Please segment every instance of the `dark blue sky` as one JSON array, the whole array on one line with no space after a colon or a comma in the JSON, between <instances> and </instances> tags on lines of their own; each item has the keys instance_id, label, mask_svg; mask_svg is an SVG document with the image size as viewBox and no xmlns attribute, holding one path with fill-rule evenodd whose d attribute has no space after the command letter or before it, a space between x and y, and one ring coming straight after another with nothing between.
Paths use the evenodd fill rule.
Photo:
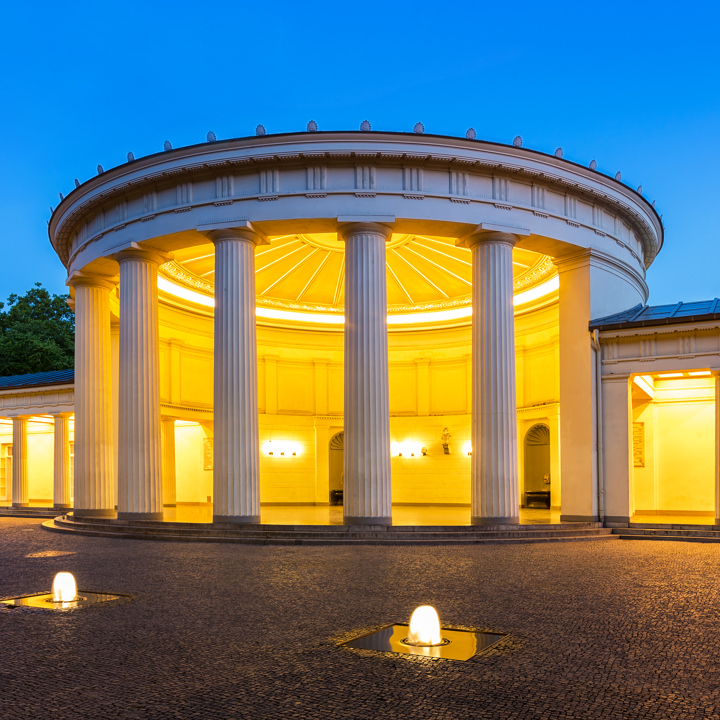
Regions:
<instances>
[{"instance_id":1,"label":"dark blue sky","mask_svg":"<svg viewBox=\"0 0 720 720\"><path fill-rule=\"evenodd\" d=\"M519 133L528 147L549 152L562 145L566 158L586 164L595 157L599 169L613 175L621 169L623 180L656 201L666 225L666 245L648 273L652 303L698 300L720 295L720 41L720 5L716 2L480 2L226 3L127 1L122 3L70 2L4 3L0 15L0 135L3 144L0 165L0 301L39 280L55 292L64 292L64 270L47 240L48 207L73 188L73 178L88 179L100 162L106 169L123 162L129 149L137 156L160 151L166 138L176 146L203 141L209 129L220 138L249 135L260 122L271 132L302 130L311 118L323 129L356 129L366 117L376 129L408 131L421 120L429 133L462 135L472 125L480 138L509 143Z\"/></svg>"}]
</instances>

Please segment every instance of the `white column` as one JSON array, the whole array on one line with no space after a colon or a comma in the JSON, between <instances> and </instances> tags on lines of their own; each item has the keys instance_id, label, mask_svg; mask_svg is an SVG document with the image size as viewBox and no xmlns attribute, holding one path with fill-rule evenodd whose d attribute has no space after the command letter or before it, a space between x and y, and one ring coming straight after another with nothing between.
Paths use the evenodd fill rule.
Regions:
<instances>
[{"instance_id":1,"label":"white column","mask_svg":"<svg viewBox=\"0 0 720 720\"><path fill-rule=\"evenodd\" d=\"M345 320L344 343L344 522L351 525L360 524L390 525L392 521L389 408L386 273L386 242L393 231L388 225L371 222L353 222L339 227L339 234L345 242Z\"/></svg>"},{"instance_id":2,"label":"white column","mask_svg":"<svg viewBox=\"0 0 720 720\"><path fill-rule=\"evenodd\" d=\"M12 507L20 508L29 506L28 469L27 434L27 424L30 416L23 415L12 417L13 456L12 461L12 485L11 489Z\"/></svg>"},{"instance_id":3,"label":"white column","mask_svg":"<svg viewBox=\"0 0 720 720\"><path fill-rule=\"evenodd\" d=\"M214 383L214 448L213 481L213 522L260 523L259 440L257 385L257 358L254 260L255 246L263 240L249 225L245 227L222 228L209 231L207 235L215 245Z\"/></svg>"},{"instance_id":4,"label":"white column","mask_svg":"<svg viewBox=\"0 0 720 720\"><path fill-rule=\"evenodd\" d=\"M71 507L70 466L69 418L73 413L53 413L54 423L54 440L53 501L55 509L66 509Z\"/></svg>"},{"instance_id":5,"label":"white column","mask_svg":"<svg viewBox=\"0 0 720 720\"><path fill-rule=\"evenodd\" d=\"M515 235L502 232L482 232L465 239L465 246L472 249L472 299L473 303L472 336L471 522L476 525L514 524L519 522L519 505L515 368L512 251L518 239Z\"/></svg>"},{"instance_id":6,"label":"white column","mask_svg":"<svg viewBox=\"0 0 720 720\"><path fill-rule=\"evenodd\" d=\"M605 524L610 527L627 527L633 515L633 491L632 484L633 462L632 437L632 382L628 375L607 375L601 378L602 390L603 460Z\"/></svg>"},{"instance_id":7,"label":"white column","mask_svg":"<svg viewBox=\"0 0 720 720\"><path fill-rule=\"evenodd\" d=\"M162 444L162 468L163 490L163 506L168 507L176 507L176 468L175 445L175 420L172 418L162 418L161 426Z\"/></svg>"},{"instance_id":8,"label":"white column","mask_svg":"<svg viewBox=\"0 0 720 720\"><path fill-rule=\"evenodd\" d=\"M75 289L75 379L74 383L75 429L74 515L79 517L90 516L112 516L115 512L115 484L113 470L113 454L111 404L111 368L110 313L109 294L114 285L106 279L87 276L74 276L67 282Z\"/></svg>"},{"instance_id":9,"label":"white column","mask_svg":"<svg viewBox=\"0 0 720 720\"><path fill-rule=\"evenodd\" d=\"M159 354L157 284L157 267L164 260L156 254L141 249L128 249L115 256L120 265L120 331L119 354L118 499L118 518L130 520L163 520L163 497L160 425Z\"/></svg>"}]
</instances>

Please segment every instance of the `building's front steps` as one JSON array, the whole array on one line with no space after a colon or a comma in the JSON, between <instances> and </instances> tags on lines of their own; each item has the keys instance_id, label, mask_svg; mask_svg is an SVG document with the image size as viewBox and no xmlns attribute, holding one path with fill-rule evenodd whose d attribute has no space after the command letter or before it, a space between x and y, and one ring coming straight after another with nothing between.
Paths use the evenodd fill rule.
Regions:
<instances>
[{"instance_id":1,"label":"building's front steps","mask_svg":"<svg viewBox=\"0 0 720 720\"><path fill-rule=\"evenodd\" d=\"M615 528L611 531L622 540L657 540L712 543L720 543L720 527L707 524L676 524L654 523L650 525L646 523L631 523L625 528Z\"/></svg>"},{"instance_id":2,"label":"building's front steps","mask_svg":"<svg viewBox=\"0 0 720 720\"><path fill-rule=\"evenodd\" d=\"M614 539L611 529L603 528L597 523L573 523L486 527L462 526L388 526L268 525L251 525L243 526L224 524L120 521L112 519L76 518L69 514L44 522L42 527L50 531L89 536L188 542L223 542L277 545L412 544L466 544L569 541L601 539Z\"/></svg>"}]
</instances>

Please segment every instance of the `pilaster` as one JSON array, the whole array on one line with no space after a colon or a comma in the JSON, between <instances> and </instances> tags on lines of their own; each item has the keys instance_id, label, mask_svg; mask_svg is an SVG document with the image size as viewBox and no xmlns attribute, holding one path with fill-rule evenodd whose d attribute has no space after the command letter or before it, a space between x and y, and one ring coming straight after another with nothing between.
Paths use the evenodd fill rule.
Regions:
<instances>
[{"instance_id":1,"label":"pilaster","mask_svg":"<svg viewBox=\"0 0 720 720\"><path fill-rule=\"evenodd\" d=\"M162 457L163 503L163 507L176 507L176 462L175 439L175 418L162 418L161 425Z\"/></svg>"},{"instance_id":2,"label":"pilaster","mask_svg":"<svg viewBox=\"0 0 720 720\"><path fill-rule=\"evenodd\" d=\"M629 375L607 375L602 378L603 450L603 490L605 513L605 521L608 526L627 526L633 516L632 465L632 422L631 381Z\"/></svg>"}]
</instances>

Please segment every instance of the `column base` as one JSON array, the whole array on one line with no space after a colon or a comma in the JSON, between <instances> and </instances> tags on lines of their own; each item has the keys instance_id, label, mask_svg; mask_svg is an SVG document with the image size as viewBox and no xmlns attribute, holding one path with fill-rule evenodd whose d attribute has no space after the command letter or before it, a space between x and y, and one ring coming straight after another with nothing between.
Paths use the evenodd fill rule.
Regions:
<instances>
[{"instance_id":1,"label":"column base","mask_svg":"<svg viewBox=\"0 0 720 720\"><path fill-rule=\"evenodd\" d=\"M604 518L604 523L606 527L628 527L630 522L630 516L607 516L607 514Z\"/></svg>"},{"instance_id":2,"label":"column base","mask_svg":"<svg viewBox=\"0 0 720 720\"><path fill-rule=\"evenodd\" d=\"M343 525L371 525L392 526L392 516L372 517L359 517L345 516L343 520Z\"/></svg>"},{"instance_id":3,"label":"column base","mask_svg":"<svg viewBox=\"0 0 720 720\"><path fill-rule=\"evenodd\" d=\"M12 506L14 508L25 508L30 506L29 503L14 503L13 501Z\"/></svg>"},{"instance_id":4,"label":"column base","mask_svg":"<svg viewBox=\"0 0 720 720\"><path fill-rule=\"evenodd\" d=\"M86 517L90 518L95 517L115 517L115 509L84 509L75 507L73 510L73 516L79 518Z\"/></svg>"},{"instance_id":5,"label":"column base","mask_svg":"<svg viewBox=\"0 0 720 720\"><path fill-rule=\"evenodd\" d=\"M213 515L213 523L221 523L244 524L260 524L260 515L246 516L231 516Z\"/></svg>"},{"instance_id":6,"label":"column base","mask_svg":"<svg viewBox=\"0 0 720 720\"><path fill-rule=\"evenodd\" d=\"M134 521L163 521L163 514L161 510L160 512L151 512L147 513L133 512L118 512L117 519L119 520Z\"/></svg>"},{"instance_id":7,"label":"column base","mask_svg":"<svg viewBox=\"0 0 720 720\"><path fill-rule=\"evenodd\" d=\"M571 515L562 515L561 513L560 520L561 523L568 522L599 522L599 516Z\"/></svg>"},{"instance_id":8,"label":"column base","mask_svg":"<svg viewBox=\"0 0 720 720\"><path fill-rule=\"evenodd\" d=\"M61 510L62 509L68 509L72 508L72 504L53 504L53 509Z\"/></svg>"},{"instance_id":9,"label":"column base","mask_svg":"<svg viewBox=\"0 0 720 720\"><path fill-rule=\"evenodd\" d=\"M176 503L166 503L168 504L163 504L163 507L176 507Z\"/></svg>"},{"instance_id":10,"label":"column base","mask_svg":"<svg viewBox=\"0 0 720 720\"><path fill-rule=\"evenodd\" d=\"M518 515L513 517L471 517L471 525L476 526L486 526L509 525L519 524L519 519Z\"/></svg>"}]
</instances>

